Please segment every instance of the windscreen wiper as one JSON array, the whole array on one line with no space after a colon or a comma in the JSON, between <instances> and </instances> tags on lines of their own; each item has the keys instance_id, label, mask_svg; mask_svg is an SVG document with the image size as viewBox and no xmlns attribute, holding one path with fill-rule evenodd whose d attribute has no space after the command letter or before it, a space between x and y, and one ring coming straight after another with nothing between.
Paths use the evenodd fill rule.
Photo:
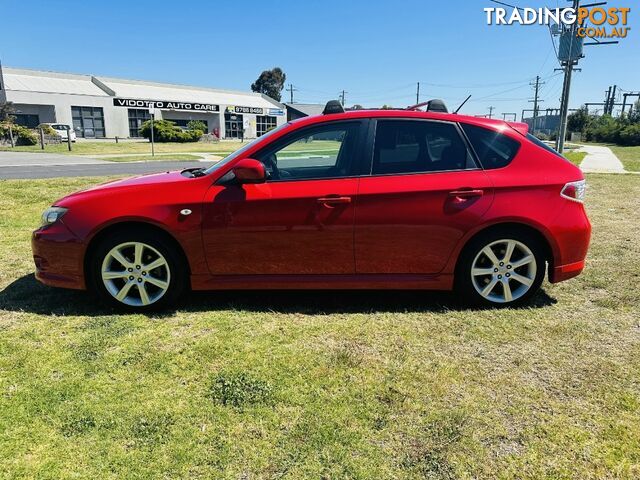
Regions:
<instances>
[{"instance_id":1,"label":"windscreen wiper","mask_svg":"<svg viewBox=\"0 0 640 480\"><path fill-rule=\"evenodd\" d=\"M187 176L187 175L191 177L191 178L200 177L205 175L205 168L201 167L191 167L193 168L188 168L181 171L181 174Z\"/></svg>"}]
</instances>

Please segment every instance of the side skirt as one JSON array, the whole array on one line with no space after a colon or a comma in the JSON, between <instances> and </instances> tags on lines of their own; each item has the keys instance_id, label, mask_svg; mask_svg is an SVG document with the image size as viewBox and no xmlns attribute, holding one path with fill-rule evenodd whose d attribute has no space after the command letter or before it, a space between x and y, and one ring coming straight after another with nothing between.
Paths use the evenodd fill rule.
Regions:
<instances>
[{"instance_id":1,"label":"side skirt","mask_svg":"<svg viewBox=\"0 0 640 480\"><path fill-rule=\"evenodd\" d=\"M453 274L426 275L404 274L396 274L378 275L367 274L363 275L191 275L191 289L196 290L226 290L259 289L339 289L424 290L451 290L453 286Z\"/></svg>"}]
</instances>

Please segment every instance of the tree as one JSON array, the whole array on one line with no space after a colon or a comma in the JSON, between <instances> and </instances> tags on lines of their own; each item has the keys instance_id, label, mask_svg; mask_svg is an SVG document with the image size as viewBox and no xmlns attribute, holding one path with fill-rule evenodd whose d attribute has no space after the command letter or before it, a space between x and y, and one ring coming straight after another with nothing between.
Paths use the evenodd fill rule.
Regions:
<instances>
[{"instance_id":1,"label":"tree","mask_svg":"<svg viewBox=\"0 0 640 480\"><path fill-rule=\"evenodd\" d=\"M281 95L286 79L286 75L278 66L272 69L263 71L255 82L251 86L251 91L264 94L277 101L281 101Z\"/></svg>"},{"instance_id":2,"label":"tree","mask_svg":"<svg viewBox=\"0 0 640 480\"><path fill-rule=\"evenodd\" d=\"M13 122L14 119L13 114L15 113L15 109L13 106L12 102L4 102L0 104L0 122Z\"/></svg>"},{"instance_id":3,"label":"tree","mask_svg":"<svg viewBox=\"0 0 640 480\"><path fill-rule=\"evenodd\" d=\"M568 116L567 123L567 130L573 132L584 132L592 121L592 117L588 113L587 106L585 105L579 109L574 112Z\"/></svg>"}]
</instances>

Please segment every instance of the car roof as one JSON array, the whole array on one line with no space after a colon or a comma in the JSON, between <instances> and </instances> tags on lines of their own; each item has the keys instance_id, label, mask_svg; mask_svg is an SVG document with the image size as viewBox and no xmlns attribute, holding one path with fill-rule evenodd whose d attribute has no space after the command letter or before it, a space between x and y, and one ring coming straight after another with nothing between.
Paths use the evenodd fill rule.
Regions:
<instances>
[{"instance_id":1,"label":"car roof","mask_svg":"<svg viewBox=\"0 0 640 480\"><path fill-rule=\"evenodd\" d=\"M297 126L309 125L331 121L370 118L397 118L437 120L464 123L489 128L493 130L512 132L516 131L522 135L526 135L528 128L527 123L513 122L508 122L498 119L494 119L449 113L394 109L363 109L359 110L353 110L342 113L318 115L301 118L290 122Z\"/></svg>"}]
</instances>

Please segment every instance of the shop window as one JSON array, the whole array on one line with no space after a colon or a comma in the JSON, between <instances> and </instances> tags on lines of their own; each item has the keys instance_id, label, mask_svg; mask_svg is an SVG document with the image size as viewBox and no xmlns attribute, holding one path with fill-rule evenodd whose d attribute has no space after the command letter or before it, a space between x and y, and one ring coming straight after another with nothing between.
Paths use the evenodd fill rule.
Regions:
<instances>
[{"instance_id":1,"label":"shop window","mask_svg":"<svg viewBox=\"0 0 640 480\"><path fill-rule=\"evenodd\" d=\"M146 109L128 109L129 135L131 137L141 137L139 130L144 122L150 119L150 112Z\"/></svg>"},{"instance_id":2,"label":"shop window","mask_svg":"<svg viewBox=\"0 0 640 480\"><path fill-rule=\"evenodd\" d=\"M229 113L225 113L225 132L226 138L243 138L244 136L243 127L243 115Z\"/></svg>"},{"instance_id":3,"label":"shop window","mask_svg":"<svg viewBox=\"0 0 640 480\"><path fill-rule=\"evenodd\" d=\"M29 128L36 128L40 123L38 114L14 114L16 124Z\"/></svg>"},{"instance_id":4,"label":"shop window","mask_svg":"<svg viewBox=\"0 0 640 480\"><path fill-rule=\"evenodd\" d=\"M84 138L104 138L105 136L104 115L102 107L71 106L73 126L77 136Z\"/></svg>"},{"instance_id":5,"label":"shop window","mask_svg":"<svg viewBox=\"0 0 640 480\"><path fill-rule=\"evenodd\" d=\"M276 117L270 116L256 116L256 133L258 137L263 135L276 127L277 121Z\"/></svg>"}]
</instances>

